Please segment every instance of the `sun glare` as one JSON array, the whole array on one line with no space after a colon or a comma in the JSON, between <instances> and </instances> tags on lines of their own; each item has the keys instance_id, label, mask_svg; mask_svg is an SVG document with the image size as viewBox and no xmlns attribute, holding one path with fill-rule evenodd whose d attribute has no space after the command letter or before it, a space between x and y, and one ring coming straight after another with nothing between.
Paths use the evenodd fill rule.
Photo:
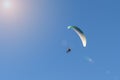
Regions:
<instances>
[{"instance_id":1,"label":"sun glare","mask_svg":"<svg viewBox=\"0 0 120 80\"><path fill-rule=\"evenodd\" d=\"M8 7L9 9L12 5L10 1L4 1L3 3L3 7L8 9Z\"/></svg>"},{"instance_id":2,"label":"sun glare","mask_svg":"<svg viewBox=\"0 0 120 80\"><path fill-rule=\"evenodd\" d=\"M16 22L16 21L21 19L22 17L23 19L24 14L25 16L27 11L26 10L26 4L24 4L24 1L20 0L0 0L0 20L1 20L7 23L8 22L9 23Z\"/></svg>"}]
</instances>

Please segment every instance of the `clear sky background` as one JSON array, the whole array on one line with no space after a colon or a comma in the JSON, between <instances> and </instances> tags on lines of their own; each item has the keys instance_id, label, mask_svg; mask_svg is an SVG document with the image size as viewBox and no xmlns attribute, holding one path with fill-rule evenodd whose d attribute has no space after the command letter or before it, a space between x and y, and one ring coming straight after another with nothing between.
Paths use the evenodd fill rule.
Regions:
<instances>
[{"instance_id":1,"label":"clear sky background","mask_svg":"<svg viewBox=\"0 0 120 80\"><path fill-rule=\"evenodd\" d=\"M120 31L120 0L7 0L11 2L11 7L5 7L2 0L0 2L0 80L120 80L120 35L119 37ZM83 30L87 38L87 47L85 48L82 47L82 44L79 38L73 30L68 30L66 26L75 25ZM66 49L69 47L73 49L70 54L66 54Z\"/></svg>"}]
</instances>

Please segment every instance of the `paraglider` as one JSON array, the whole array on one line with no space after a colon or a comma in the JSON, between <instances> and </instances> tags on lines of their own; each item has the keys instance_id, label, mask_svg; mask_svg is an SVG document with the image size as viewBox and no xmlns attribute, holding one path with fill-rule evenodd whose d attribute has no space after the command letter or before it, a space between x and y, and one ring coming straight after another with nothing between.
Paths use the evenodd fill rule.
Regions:
<instances>
[{"instance_id":1,"label":"paraglider","mask_svg":"<svg viewBox=\"0 0 120 80\"><path fill-rule=\"evenodd\" d=\"M68 48L66 52L67 53L71 52L71 48Z\"/></svg>"},{"instance_id":2,"label":"paraglider","mask_svg":"<svg viewBox=\"0 0 120 80\"><path fill-rule=\"evenodd\" d=\"M82 30L76 26L70 26L66 27L69 29L73 29L77 34L81 40L82 42L83 47L86 47L87 41L85 36Z\"/></svg>"}]
</instances>

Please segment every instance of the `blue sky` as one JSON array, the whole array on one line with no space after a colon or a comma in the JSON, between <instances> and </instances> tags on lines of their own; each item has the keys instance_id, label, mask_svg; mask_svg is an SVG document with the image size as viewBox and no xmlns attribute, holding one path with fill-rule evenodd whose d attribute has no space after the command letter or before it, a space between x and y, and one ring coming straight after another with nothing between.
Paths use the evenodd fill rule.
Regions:
<instances>
[{"instance_id":1,"label":"blue sky","mask_svg":"<svg viewBox=\"0 0 120 80\"><path fill-rule=\"evenodd\" d=\"M0 66L0 80L120 80L120 57L119 59L120 53L119 45L120 37L119 39L120 29L119 25L120 17L120 9L119 0L83 0L44 0L12 0L11 3L15 3L15 9L8 12L0 8ZM87 38L87 47L85 48L82 47L82 44L78 36L72 30L68 30L66 26L75 25L83 30ZM66 49L69 47L73 48L70 54L66 54ZM88 62L90 57L95 63ZM1 3L2 5L2 0Z\"/></svg>"}]
</instances>

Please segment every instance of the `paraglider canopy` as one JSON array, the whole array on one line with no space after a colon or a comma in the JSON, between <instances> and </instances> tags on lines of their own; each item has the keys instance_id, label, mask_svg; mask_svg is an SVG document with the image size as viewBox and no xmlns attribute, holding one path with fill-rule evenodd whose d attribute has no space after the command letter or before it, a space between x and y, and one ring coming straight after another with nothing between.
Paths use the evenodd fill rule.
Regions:
<instances>
[{"instance_id":1,"label":"paraglider canopy","mask_svg":"<svg viewBox=\"0 0 120 80\"><path fill-rule=\"evenodd\" d=\"M70 26L66 27L69 29L73 29L77 34L81 40L84 48L85 46L86 48L87 41L85 36L82 30L76 26Z\"/></svg>"}]
</instances>

